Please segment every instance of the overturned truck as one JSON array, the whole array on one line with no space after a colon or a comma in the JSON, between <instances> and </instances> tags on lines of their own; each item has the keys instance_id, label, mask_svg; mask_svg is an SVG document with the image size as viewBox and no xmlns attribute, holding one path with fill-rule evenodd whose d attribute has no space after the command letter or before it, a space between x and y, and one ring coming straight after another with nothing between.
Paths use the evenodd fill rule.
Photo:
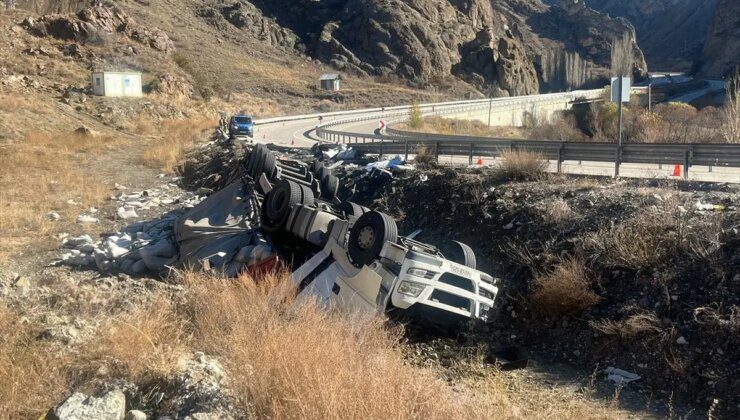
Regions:
<instances>
[{"instance_id":1,"label":"overturned truck","mask_svg":"<svg viewBox=\"0 0 740 420\"><path fill-rule=\"evenodd\" d=\"M317 299L327 306L359 311L386 313L446 329L454 329L469 321L488 321L498 292L498 280L476 269L475 255L467 245L455 241L457 253L449 259L433 246L399 235L396 221L387 215L350 202L340 201L337 197L338 179L318 161L309 165L293 160L279 158L264 145L258 144L245 159L245 169L256 184L261 229L270 234L273 241L286 243L301 248L308 258L294 270L291 279L300 291L299 298Z\"/></svg>"}]
</instances>

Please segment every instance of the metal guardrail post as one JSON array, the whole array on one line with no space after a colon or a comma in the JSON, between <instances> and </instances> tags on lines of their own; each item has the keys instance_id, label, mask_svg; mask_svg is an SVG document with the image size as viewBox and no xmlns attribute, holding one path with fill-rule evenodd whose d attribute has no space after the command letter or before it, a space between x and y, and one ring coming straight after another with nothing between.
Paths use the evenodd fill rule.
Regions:
<instances>
[{"instance_id":1,"label":"metal guardrail post","mask_svg":"<svg viewBox=\"0 0 740 420\"><path fill-rule=\"evenodd\" d=\"M407 161L408 159L409 152L408 145L408 139L404 140L404 146L405 156L404 160Z\"/></svg>"},{"instance_id":2,"label":"metal guardrail post","mask_svg":"<svg viewBox=\"0 0 740 420\"><path fill-rule=\"evenodd\" d=\"M473 159L474 143L470 143L469 150L469 165L472 165L473 163Z\"/></svg>"},{"instance_id":3,"label":"metal guardrail post","mask_svg":"<svg viewBox=\"0 0 740 420\"><path fill-rule=\"evenodd\" d=\"M380 140L379 160L382 160L383 158L383 145L384 143L382 137Z\"/></svg>"},{"instance_id":4,"label":"metal guardrail post","mask_svg":"<svg viewBox=\"0 0 740 420\"><path fill-rule=\"evenodd\" d=\"M439 142L435 142L435 161L439 162L439 150L440 146Z\"/></svg>"},{"instance_id":5,"label":"metal guardrail post","mask_svg":"<svg viewBox=\"0 0 740 420\"><path fill-rule=\"evenodd\" d=\"M562 173L562 165L563 161L562 158L563 144L561 143L558 148L557 157L557 173L560 174Z\"/></svg>"},{"instance_id":6,"label":"metal guardrail post","mask_svg":"<svg viewBox=\"0 0 740 420\"><path fill-rule=\"evenodd\" d=\"M688 180L689 172L689 168L691 161L691 157L692 151L690 147L689 149L685 150L684 153L684 159L683 176L684 180Z\"/></svg>"}]
</instances>

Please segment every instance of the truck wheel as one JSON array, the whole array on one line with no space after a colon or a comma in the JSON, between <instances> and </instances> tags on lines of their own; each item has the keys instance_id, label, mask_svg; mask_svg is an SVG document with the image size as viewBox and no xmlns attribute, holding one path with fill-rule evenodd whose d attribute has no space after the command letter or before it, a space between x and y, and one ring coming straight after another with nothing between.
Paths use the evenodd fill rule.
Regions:
<instances>
[{"instance_id":1,"label":"truck wheel","mask_svg":"<svg viewBox=\"0 0 740 420\"><path fill-rule=\"evenodd\" d=\"M329 174L324 176L321 180L321 195L325 200L332 201L337 195L339 185L339 181L337 177L333 175Z\"/></svg>"},{"instance_id":2,"label":"truck wheel","mask_svg":"<svg viewBox=\"0 0 740 420\"><path fill-rule=\"evenodd\" d=\"M318 175L318 172L320 168L324 167L324 166L323 162L316 160L314 160L314 161L310 163L310 167L309 168L312 173L314 173L314 175Z\"/></svg>"},{"instance_id":3,"label":"truck wheel","mask_svg":"<svg viewBox=\"0 0 740 420\"><path fill-rule=\"evenodd\" d=\"M396 242L398 238L397 226L395 220L387 215L376 211L372 211L362 215L351 228L348 245L348 254L353 265L358 268L370 264L379 257L385 242Z\"/></svg>"},{"instance_id":4,"label":"truck wheel","mask_svg":"<svg viewBox=\"0 0 740 420\"><path fill-rule=\"evenodd\" d=\"M259 144L253 149L252 153L253 157L251 161L252 162L250 170L252 177L255 181L258 180L259 176L262 172L262 168L264 164L264 159L266 154L264 148L263 144Z\"/></svg>"},{"instance_id":5,"label":"truck wheel","mask_svg":"<svg viewBox=\"0 0 740 420\"><path fill-rule=\"evenodd\" d=\"M268 180L272 181L276 174L277 167L276 158L274 154L270 152L268 152L265 158L265 164L263 170L268 179Z\"/></svg>"},{"instance_id":6,"label":"truck wheel","mask_svg":"<svg viewBox=\"0 0 740 420\"><path fill-rule=\"evenodd\" d=\"M338 206L339 210L341 210L348 217L359 217L370 210L353 202L343 201Z\"/></svg>"},{"instance_id":7,"label":"truck wheel","mask_svg":"<svg viewBox=\"0 0 740 420\"><path fill-rule=\"evenodd\" d=\"M268 193L264 200L262 207L262 223L266 230L273 232L282 228L293 206L301 203L303 199L303 192L299 184L289 180L282 180Z\"/></svg>"},{"instance_id":8,"label":"truck wheel","mask_svg":"<svg viewBox=\"0 0 740 420\"><path fill-rule=\"evenodd\" d=\"M467 245L461 242L457 241L453 241L456 245L455 250L449 258L452 261L476 270L477 264L476 257L472 249Z\"/></svg>"},{"instance_id":9,"label":"truck wheel","mask_svg":"<svg viewBox=\"0 0 740 420\"><path fill-rule=\"evenodd\" d=\"M322 165L322 166L318 168L317 169L316 173L315 173L318 179L323 179L324 177L332 174L330 169L326 167Z\"/></svg>"},{"instance_id":10,"label":"truck wheel","mask_svg":"<svg viewBox=\"0 0 740 420\"><path fill-rule=\"evenodd\" d=\"M307 205L311 205L315 204L315 196L311 188L305 185L299 184L302 193L301 198L300 204Z\"/></svg>"}]
</instances>

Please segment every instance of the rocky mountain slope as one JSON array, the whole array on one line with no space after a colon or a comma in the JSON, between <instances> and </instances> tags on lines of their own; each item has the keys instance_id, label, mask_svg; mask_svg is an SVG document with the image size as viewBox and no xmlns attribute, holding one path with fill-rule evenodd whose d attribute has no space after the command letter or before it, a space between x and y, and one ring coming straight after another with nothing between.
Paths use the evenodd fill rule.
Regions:
<instances>
[{"instance_id":1,"label":"rocky mountain slope","mask_svg":"<svg viewBox=\"0 0 740 420\"><path fill-rule=\"evenodd\" d=\"M717 8L718 0L588 0L587 5L602 12L628 19L636 28L638 43L643 51L651 70L689 70L696 58L700 56L706 40L711 21Z\"/></svg>"},{"instance_id":2,"label":"rocky mountain slope","mask_svg":"<svg viewBox=\"0 0 740 420\"><path fill-rule=\"evenodd\" d=\"M609 75L610 47L613 39L625 36L633 40L635 75L644 75L647 69L642 53L635 42L634 28L624 20L611 18L586 7L580 2L565 1L550 7L539 0L510 0L493 2L488 0L324 0L320 2L309 0L214 0L153 3L129 0L121 0L114 4L137 21L164 32L188 58L188 67L202 79L221 78L237 90L250 89L245 77L255 65L243 69L231 58L236 55L247 61L258 58L285 68L286 60L314 60L350 75L388 81L398 80L416 87L435 88L465 85L484 94L519 95L600 85ZM74 13L93 2L83 0L58 2L24 0L18 6L39 13Z\"/></svg>"},{"instance_id":3,"label":"rocky mountain slope","mask_svg":"<svg viewBox=\"0 0 740 420\"><path fill-rule=\"evenodd\" d=\"M736 0L720 0L712 21L700 61L697 67L701 73L710 76L728 76L740 63L740 3Z\"/></svg>"},{"instance_id":4,"label":"rocky mountain slope","mask_svg":"<svg viewBox=\"0 0 740 420\"><path fill-rule=\"evenodd\" d=\"M651 70L694 70L707 77L724 77L736 66L740 56L740 3L733 0L588 0L586 4L599 11L628 19L636 28L638 44L643 51Z\"/></svg>"}]
</instances>

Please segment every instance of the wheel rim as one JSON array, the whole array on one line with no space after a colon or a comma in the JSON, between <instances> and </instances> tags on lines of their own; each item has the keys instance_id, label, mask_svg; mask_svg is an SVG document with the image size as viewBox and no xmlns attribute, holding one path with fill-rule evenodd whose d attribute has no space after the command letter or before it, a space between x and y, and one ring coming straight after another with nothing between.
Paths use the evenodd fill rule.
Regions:
<instances>
[{"instance_id":1,"label":"wheel rim","mask_svg":"<svg viewBox=\"0 0 740 420\"><path fill-rule=\"evenodd\" d=\"M365 226L360 232L358 236L358 245L361 249L366 250L370 248L374 244L375 240L375 230L370 226Z\"/></svg>"}]
</instances>

